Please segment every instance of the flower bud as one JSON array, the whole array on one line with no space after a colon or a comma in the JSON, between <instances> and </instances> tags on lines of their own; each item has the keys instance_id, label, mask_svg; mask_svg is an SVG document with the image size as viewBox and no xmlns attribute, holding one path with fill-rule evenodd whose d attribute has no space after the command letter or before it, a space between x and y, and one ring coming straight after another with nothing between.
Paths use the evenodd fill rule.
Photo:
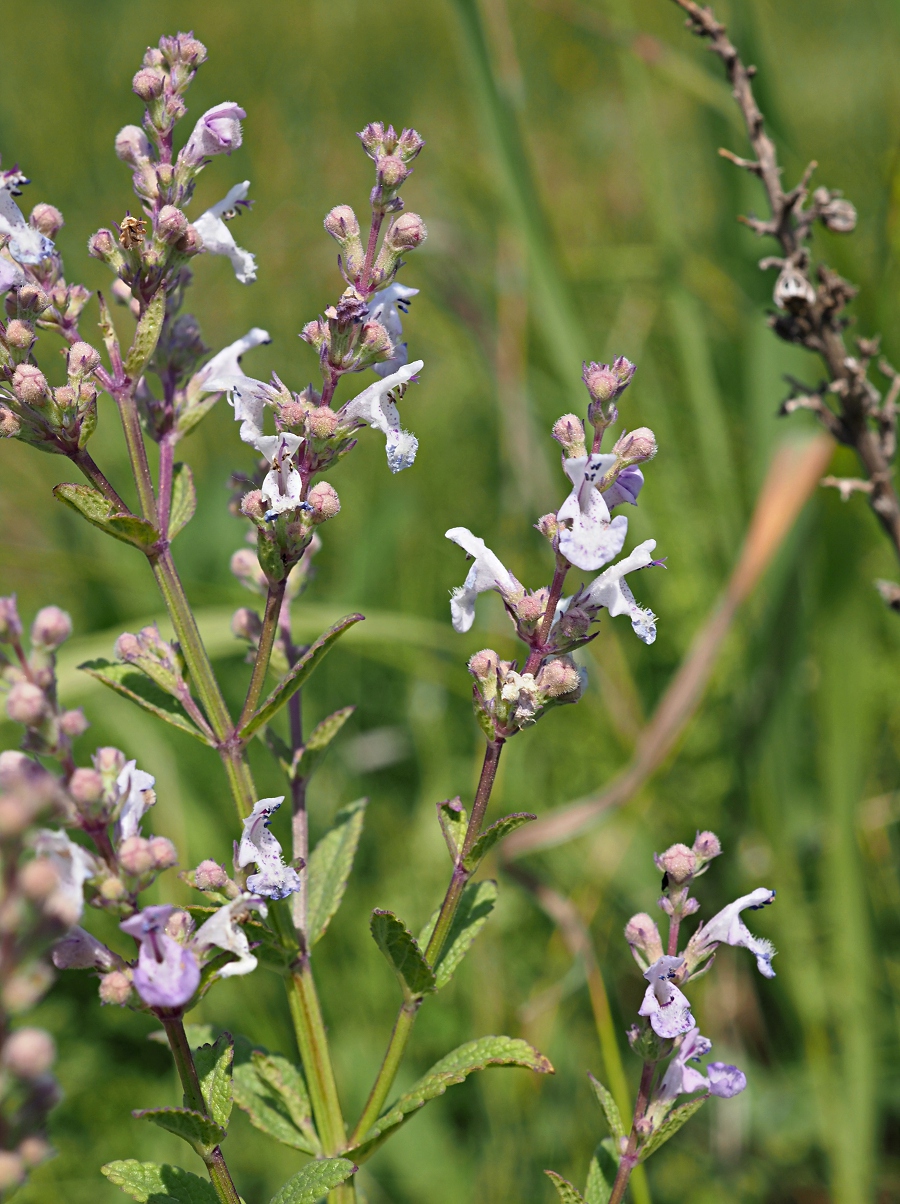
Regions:
<instances>
[{"instance_id":1,"label":"flower bud","mask_svg":"<svg viewBox=\"0 0 900 1204\"><path fill-rule=\"evenodd\" d=\"M116 269L125 262L113 234L109 229L103 228L91 236L88 241L88 251L91 256L108 263Z\"/></svg>"},{"instance_id":2,"label":"flower bud","mask_svg":"<svg viewBox=\"0 0 900 1204\"><path fill-rule=\"evenodd\" d=\"M128 891L121 879L115 877L111 877L104 880L100 887L99 892L103 899L109 902L120 902L128 897Z\"/></svg>"},{"instance_id":3,"label":"flower bud","mask_svg":"<svg viewBox=\"0 0 900 1204\"><path fill-rule=\"evenodd\" d=\"M359 346L360 363L370 363L374 361L391 357L394 349L390 336L384 326L375 321L368 321L363 324L361 331L361 338Z\"/></svg>"},{"instance_id":4,"label":"flower bud","mask_svg":"<svg viewBox=\"0 0 900 1204\"><path fill-rule=\"evenodd\" d=\"M554 698L561 697L573 693L581 688L582 680L577 667L569 658L557 658L542 667L537 678L537 684L540 692L549 697Z\"/></svg>"},{"instance_id":5,"label":"flower bud","mask_svg":"<svg viewBox=\"0 0 900 1204\"><path fill-rule=\"evenodd\" d=\"M14 319L8 324L5 337L8 345L16 350L25 351L29 350L35 341L34 327L29 322L18 319Z\"/></svg>"},{"instance_id":6,"label":"flower bud","mask_svg":"<svg viewBox=\"0 0 900 1204\"><path fill-rule=\"evenodd\" d=\"M0 643L5 643L19 638L22 633L22 626L18 615L15 595L0 597Z\"/></svg>"},{"instance_id":7,"label":"flower bud","mask_svg":"<svg viewBox=\"0 0 900 1204\"><path fill-rule=\"evenodd\" d=\"M37 857L23 865L18 877L19 884L26 897L33 902L40 902L46 899L56 890L60 883L60 878L51 861L44 857Z\"/></svg>"},{"instance_id":8,"label":"flower bud","mask_svg":"<svg viewBox=\"0 0 900 1204\"><path fill-rule=\"evenodd\" d=\"M19 364L15 370L12 383L14 392L19 400L31 406L36 406L49 397L49 388L45 377L38 367L32 364Z\"/></svg>"},{"instance_id":9,"label":"flower bud","mask_svg":"<svg viewBox=\"0 0 900 1204\"><path fill-rule=\"evenodd\" d=\"M379 183L387 190L394 191L401 186L410 173L411 169L407 168L400 156L392 155L379 156L376 162L376 172Z\"/></svg>"},{"instance_id":10,"label":"flower bud","mask_svg":"<svg viewBox=\"0 0 900 1204\"><path fill-rule=\"evenodd\" d=\"M308 412L305 416L306 426L311 436L315 438L328 438L334 434L339 422L337 415L329 406L319 406Z\"/></svg>"},{"instance_id":11,"label":"flower bud","mask_svg":"<svg viewBox=\"0 0 900 1204\"><path fill-rule=\"evenodd\" d=\"M0 1192L6 1192L22 1183L25 1176L25 1165L22 1157L18 1154L4 1150L0 1150Z\"/></svg>"},{"instance_id":12,"label":"flower bud","mask_svg":"<svg viewBox=\"0 0 900 1204\"><path fill-rule=\"evenodd\" d=\"M115 140L115 152L118 158L131 166L137 168L150 159L152 152L150 142L143 130L135 125L126 125L118 133Z\"/></svg>"},{"instance_id":13,"label":"flower bud","mask_svg":"<svg viewBox=\"0 0 900 1204\"><path fill-rule=\"evenodd\" d=\"M178 854L172 841L167 838L158 836L149 839L150 851L153 861L153 868L161 872L178 864Z\"/></svg>"},{"instance_id":14,"label":"flower bud","mask_svg":"<svg viewBox=\"0 0 900 1204\"><path fill-rule=\"evenodd\" d=\"M89 806L97 803L101 800L104 790L104 781L100 773L95 769L81 767L76 769L69 780L68 789L76 803L82 806Z\"/></svg>"},{"instance_id":15,"label":"flower bud","mask_svg":"<svg viewBox=\"0 0 900 1204\"><path fill-rule=\"evenodd\" d=\"M61 212L53 205L41 202L32 209L29 219L29 225L47 237L53 239L65 223Z\"/></svg>"},{"instance_id":16,"label":"flower bud","mask_svg":"<svg viewBox=\"0 0 900 1204\"><path fill-rule=\"evenodd\" d=\"M409 128L404 128L397 143L396 150L404 162L408 163L419 154L425 143L416 130Z\"/></svg>"},{"instance_id":17,"label":"flower bud","mask_svg":"<svg viewBox=\"0 0 900 1204\"><path fill-rule=\"evenodd\" d=\"M498 690L498 676L500 669L500 661L496 652L490 649L484 649L474 654L470 659L467 667L477 684L478 690L485 701L489 702L496 698Z\"/></svg>"},{"instance_id":18,"label":"flower bud","mask_svg":"<svg viewBox=\"0 0 900 1204\"><path fill-rule=\"evenodd\" d=\"M53 1156L54 1151L51 1145L41 1137L36 1135L31 1135L22 1140L18 1147L18 1153L27 1168L33 1169Z\"/></svg>"},{"instance_id":19,"label":"flower bud","mask_svg":"<svg viewBox=\"0 0 900 1204\"><path fill-rule=\"evenodd\" d=\"M668 877L669 881L676 885L681 885L691 880L698 867L696 855L693 850L681 843L676 843L660 855L654 855L656 866Z\"/></svg>"},{"instance_id":20,"label":"flower bud","mask_svg":"<svg viewBox=\"0 0 900 1204\"><path fill-rule=\"evenodd\" d=\"M263 522L267 511L267 507L261 491L257 490L253 490L244 495L241 504L241 512L247 517L257 522Z\"/></svg>"},{"instance_id":21,"label":"flower bud","mask_svg":"<svg viewBox=\"0 0 900 1204\"><path fill-rule=\"evenodd\" d=\"M188 912L179 909L172 912L165 924L165 933L173 939L183 943L189 939L193 931L194 923Z\"/></svg>"},{"instance_id":22,"label":"flower bud","mask_svg":"<svg viewBox=\"0 0 900 1204\"><path fill-rule=\"evenodd\" d=\"M144 67L135 74L132 83L132 89L138 97L144 101L149 102L159 97L163 92L165 81L164 71L157 67Z\"/></svg>"},{"instance_id":23,"label":"flower bud","mask_svg":"<svg viewBox=\"0 0 900 1204\"><path fill-rule=\"evenodd\" d=\"M65 735L72 739L76 739L85 733L90 725L81 707L63 712L60 718L60 726Z\"/></svg>"},{"instance_id":24,"label":"flower bud","mask_svg":"<svg viewBox=\"0 0 900 1204\"><path fill-rule=\"evenodd\" d=\"M319 350L322 346L327 344L329 335L328 328L326 324L317 319L314 319L304 325L299 337Z\"/></svg>"},{"instance_id":25,"label":"flower bud","mask_svg":"<svg viewBox=\"0 0 900 1204\"><path fill-rule=\"evenodd\" d=\"M31 630L31 640L33 645L37 645L48 651L55 650L72 635L72 621L68 614L56 606L48 606L40 610L34 620Z\"/></svg>"},{"instance_id":26,"label":"flower bud","mask_svg":"<svg viewBox=\"0 0 900 1204\"><path fill-rule=\"evenodd\" d=\"M635 372L635 365L621 355L612 364L584 363L582 377L592 400L597 403L603 403L614 400L628 387Z\"/></svg>"},{"instance_id":27,"label":"flower bud","mask_svg":"<svg viewBox=\"0 0 900 1204\"><path fill-rule=\"evenodd\" d=\"M116 778L126 764L125 754L120 750L110 746L104 746L97 749L93 757L94 768L106 779Z\"/></svg>"},{"instance_id":28,"label":"flower bud","mask_svg":"<svg viewBox=\"0 0 900 1204\"><path fill-rule=\"evenodd\" d=\"M231 571L245 587L257 593L265 593L267 589L267 584L265 576L259 564L256 554L248 548L243 548L235 552L231 558L230 567Z\"/></svg>"},{"instance_id":29,"label":"flower bud","mask_svg":"<svg viewBox=\"0 0 900 1204\"><path fill-rule=\"evenodd\" d=\"M48 704L43 691L37 686L27 681L19 681L10 689L6 702L6 711L10 719L27 727L37 727L48 714Z\"/></svg>"},{"instance_id":30,"label":"flower bud","mask_svg":"<svg viewBox=\"0 0 900 1204\"><path fill-rule=\"evenodd\" d=\"M47 1072L53 1064L56 1054L55 1044L51 1036L44 1030L33 1027L24 1027L13 1032L7 1040L2 1051L2 1060L7 1069L19 1078L26 1080L34 1080Z\"/></svg>"},{"instance_id":31,"label":"flower bud","mask_svg":"<svg viewBox=\"0 0 900 1204\"><path fill-rule=\"evenodd\" d=\"M624 930L625 938L637 960L641 964L651 965L661 957L664 952L658 928L652 917L645 913L639 913L630 919Z\"/></svg>"},{"instance_id":32,"label":"flower bud","mask_svg":"<svg viewBox=\"0 0 900 1204\"><path fill-rule=\"evenodd\" d=\"M586 452L584 429L582 421L575 414L567 414L558 419L552 429L552 436L563 448L567 458L584 457Z\"/></svg>"},{"instance_id":33,"label":"flower bud","mask_svg":"<svg viewBox=\"0 0 900 1204\"><path fill-rule=\"evenodd\" d=\"M139 877L147 873L154 868L154 860L149 841L142 837L136 835L125 838L118 851L118 859L123 870L128 874L135 877Z\"/></svg>"},{"instance_id":34,"label":"flower bud","mask_svg":"<svg viewBox=\"0 0 900 1204\"><path fill-rule=\"evenodd\" d=\"M194 881L197 888L203 891L221 891L228 882L228 876L224 868L211 859L207 859L199 864L194 873Z\"/></svg>"},{"instance_id":35,"label":"flower bud","mask_svg":"<svg viewBox=\"0 0 900 1204\"><path fill-rule=\"evenodd\" d=\"M649 428L640 427L630 433L626 432L619 438L613 448L613 452L623 464L630 465L650 459L656 455L657 449L655 435Z\"/></svg>"},{"instance_id":36,"label":"flower bud","mask_svg":"<svg viewBox=\"0 0 900 1204\"><path fill-rule=\"evenodd\" d=\"M404 212L399 215L388 231L385 237L385 243L397 252L410 251L416 249L427 238L427 230L425 224L420 216L411 212Z\"/></svg>"},{"instance_id":37,"label":"flower bud","mask_svg":"<svg viewBox=\"0 0 900 1204\"><path fill-rule=\"evenodd\" d=\"M558 521L555 513L548 513L541 517L535 525L535 528L546 538L551 542L556 538L558 531Z\"/></svg>"},{"instance_id":38,"label":"flower bud","mask_svg":"<svg viewBox=\"0 0 900 1204\"><path fill-rule=\"evenodd\" d=\"M29 824L33 818L33 811L21 798L12 795L0 799L0 837L13 837L19 835Z\"/></svg>"},{"instance_id":39,"label":"flower bud","mask_svg":"<svg viewBox=\"0 0 900 1204\"><path fill-rule=\"evenodd\" d=\"M232 617L231 628L232 632L237 638L244 639L256 646L261 638L262 630L262 623L258 613L245 607L237 610Z\"/></svg>"},{"instance_id":40,"label":"flower bud","mask_svg":"<svg viewBox=\"0 0 900 1204\"><path fill-rule=\"evenodd\" d=\"M0 438L14 438L18 436L22 427L21 421L16 414L5 406L0 405Z\"/></svg>"},{"instance_id":41,"label":"flower bud","mask_svg":"<svg viewBox=\"0 0 900 1204\"><path fill-rule=\"evenodd\" d=\"M542 618L548 600L547 591L543 590L532 594L527 594L514 605L516 615L523 624L533 624Z\"/></svg>"},{"instance_id":42,"label":"flower bud","mask_svg":"<svg viewBox=\"0 0 900 1204\"><path fill-rule=\"evenodd\" d=\"M19 312L28 314L36 317L45 311L52 304L51 299L46 292L34 283L28 283L18 290L16 297Z\"/></svg>"},{"instance_id":43,"label":"flower bud","mask_svg":"<svg viewBox=\"0 0 900 1204\"><path fill-rule=\"evenodd\" d=\"M77 342L68 349L67 363L69 376L83 376L92 372L100 365L101 359L99 352L86 342Z\"/></svg>"},{"instance_id":44,"label":"flower bud","mask_svg":"<svg viewBox=\"0 0 900 1204\"><path fill-rule=\"evenodd\" d=\"M697 832L692 849L699 863L705 863L720 855L722 851L721 844L716 834L710 831Z\"/></svg>"},{"instance_id":45,"label":"flower bud","mask_svg":"<svg viewBox=\"0 0 900 1204\"><path fill-rule=\"evenodd\" d=\"M182 211L173 205L165 205L160 211L156 223L156 234L161 241L170 245L178 243L189 227L188 219Z\"/></svg>"},{"instance_id":46,"label":"flower bud","mask_svg":"<svg viewBox=\"0 0 900 1204\"><path fill-rule=\"evenodd\" d=\"M324 226L327 232L341 244L351 239L359 239L360 229L358 220L353 209L347 205L339 205L332 209L324 220Z\"/></svg>"},{"instance_id":47,"label":"flower bud","mask_svg":"<svg viewBox=\"0 0 900 1204\"><path fill-rule=\"evenodd\" d=\"M127 1003L132 991L132 982L129 974L123 971L114 971L101 977L99 987L99 994L102 1003L122 1006Z\"/></svg>"},{"instance_id":48,"label":"flower bud","mask_svg":"<svg viewBox=\"0 0 900 1204\"><path fill-rule=\"evenodd\" d=\"M321 523L337 515L341 508L338 494L327 481L320 481L309 492L307 500L312 509L311 519L315 523Z\"/></svg>"}]
</instances>

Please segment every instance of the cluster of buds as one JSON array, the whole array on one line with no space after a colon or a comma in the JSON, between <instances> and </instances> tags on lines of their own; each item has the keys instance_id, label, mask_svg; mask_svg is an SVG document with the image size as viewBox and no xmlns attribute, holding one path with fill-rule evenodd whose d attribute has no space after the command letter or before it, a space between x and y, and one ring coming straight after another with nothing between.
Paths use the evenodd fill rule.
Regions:
<instances>
[{"instance_id":1,"label":"cluster of buds","mask_svg":"<svg viewBox=\"0 0 900 1204\"><path fill-rule=\"evenodd\" d=\"M612 364L601 364L593 362L583 364L582 378L590 396L588 411L588 420L594 430L593 452L599 451L605 429L618 420L617 399L630 384L635 371L635 365L623 356L615 358Z\"/></svg>"},{"instance_id":2,"label":"cluster of buds","mask_svg":"<svg viewBox=\"0 0 900 1204\"><path fill-rule=\"evenodd\" d=\"M508 738L524 727L532 724L551 706L577 702L583 693L586 679L584 672L567 656L546 659L536 673L529 671L518 673L515 662L502 661L492 649L485 649L473 655L468 662L469 671L474 678L473 695L476 718L489 741Z\"/></svg>"},{"instance_id":3,"label":"cluster of buds","mask_svg":"<svg viewBox=\"0 0 900 1204\"><path fill-rule=\"evenodd\" d=\"M424 141L414 129L405 129L398 135L391 124L386 127L380 122L370 123L360 132L359 137L365 151L375 164L376 180L370 199L372 207L384 213L402 210L402 202L398 192L414 169L410 165L424 147Z\"/></svg>"},{"instance_id":4,"label":"cluster of buds","mask_svg":"<svg viewBox=\"0 0 900 1204\"><path fill-rule=\"evenodd\" d=\"M0 346L0 356L6 349L9 359L0 368L5 381L0 387L0 427L6 436L14 436L44 451L71 456L84 448L95 429L97 420L97 389L93 377L100 364L100 354L87 343L79 341L69 347L66 358L67 380L64 386L51 387L40 368L32 360L29 340L34 335L25 322L16 320L9 323ZM10 336L21 339L21 348L16 354Z\"/></svg>"},{"instance_id":5,"label":"cluster of buds","mask_svg":"<svg viewBox=\"0 0 900 1204\"><path fill-rule=\"evenodd\" d=\"M87 731L88 724L81 709L67 710L60 707L57 697L55 669L56 652L72 633L71 617L55 605L44 608L35 616L30 633L30 652L26 652L23 642L23 630L14 595L0 598L0 686L6 690L6 716L26 729L23 747L28 751L54 757L72 769L71 741Z\"/></svg>"}]
</instances>

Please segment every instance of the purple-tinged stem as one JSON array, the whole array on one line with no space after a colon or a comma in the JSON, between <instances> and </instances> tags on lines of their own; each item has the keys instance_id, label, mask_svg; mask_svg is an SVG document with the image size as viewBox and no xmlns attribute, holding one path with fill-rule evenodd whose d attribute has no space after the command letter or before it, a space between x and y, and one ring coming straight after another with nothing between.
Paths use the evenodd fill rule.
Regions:
<instances>
[{"instance_id":1,"label":"purple-tinged stem","mask_svg":"<svg viewBox=\"0 0 900 1204\"><path fill-rule=\"evenodd\" d=\"M631 1131L626 1148L620 1159L618 1170L609 1199L608 1204L620 1204L624 1196L632 1172L638 1163L637 1148L638 1135L637 1130L637 1123L645 1114L649 1100L653 1077L656 1066L656 1062L645 1062L643 1066L638 1094L635 1106Z\"/></svg>"},{"instance_id":2,"label":"purple-tinged stem","mask_svg":"<svg viewBox=\"0 0 900 1204\"><path fill-rule=\"evenodd\" d=\"M278 627L286 585L286 578L281 581L269 584L261 635L245 702L236 729L239 733L257 709L262 692Z\"/></svg>"},{"instance_id":3,"label":"purple-tinged stem","mask_svg":"<svg viewBox=\"0 0 900 1204\"><path fill-rule=\"evenodd\" d=\"M176 437L174 431L168 431L160 441L159 481L158 492L159 529L162 540L168 541L168 536L171 508Z\"/></svg>"},{"instance_id":4,"label":"purple-tinged stem","mask_svg":"<svg viewBox=\"0 0 900 1204\"><path fill-rule=\"evenodd\" d=\"M369 291L371 274L374 265L379 235L385 216L384 211L379 209L373 209L366 254L360 282L360 290L366 297Z\"/></svg>"},{"instance_id":5,"label":"purple-tinged stem","mask_svg":"<svg viewBox=\"0 0 900 1204\"><path fill-rule=\"evenodd\" d=\"M117 513L124 514L130 513L129 508L110 483L88 452L84 448L69 454L69 459L78 467L91 483L97 487L116 509Z\"/></svg>"},{"instance_id":6,"label":"purple-tinged stem","mask_svg":"<svg viewBox=\"0 0 900 1204\"><path fill-rule=\"evenodd\" d=\"M562 595L565 580L570 567L570 563L558 555L547 605L531 651L522 673L536 673L546 652L546 648L558 604Z\"/></svg>"}]
</instances>

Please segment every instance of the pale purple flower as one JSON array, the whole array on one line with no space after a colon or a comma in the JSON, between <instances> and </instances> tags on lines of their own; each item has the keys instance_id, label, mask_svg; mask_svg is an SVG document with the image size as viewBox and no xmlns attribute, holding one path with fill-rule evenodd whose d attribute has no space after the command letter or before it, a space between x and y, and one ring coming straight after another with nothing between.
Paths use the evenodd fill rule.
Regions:
<instances>
[{"instance_id":1,"label":"pale purple flower","mask_svg":"<svg viewBox=\"0 0 900 1204\"><path fill-rule=\"evenodd\" d=\"M200 968L192 949L177 942L165 932L166 923L176 909L171 905L149 906L120 924L120 928L140 942L138 963L134 970L134 985L142 1000L153 1008L181 1008L192 998L200 983Z\"/></svg>"},{"instance_id":2,"label":"pale purple flower","mask_svg":"<svg viewBox=\"0 0 900 1204\"><path fill-rule=\"evenodd\" d=\"M11 289L19 287L25 282L25 276L18 264L0 255L0 296Z\"/></svg>"},{"instance_id":3,"label":"pale purple flower","mask_svg":"<svg viewBox=\"0 0 900 1204\"><path fill-rule=\"evenodd\" d=\"M390 395L391 390L413 378L424 367L424 361L418 360L401 368L366 389L343 406L339 413L341 424L366 424L385 434L388 465L394 474L413 464L419 443L415 436L401 428L399 412Z\"/></svg>"},{"instance_id":4,"label":"pale purple flower","mask_svg":"<svg viewBox=\"0 0 900 1204\"><path fill-rule=\"evenodd\" d=\"M710 1094L723 1098L731 1098L743 1091L746 1087L747 1083L745 1074L738 1068L732 1065L719 1062L707 1064L707 1075Z\"/></svg>"},{"instance_id":5,"label":"pale purple flower","mask_svg":"<svg viewBox=\"0 0 900 1204\"><path fill-rule=\"evenodd\" d=\"M157 801L153 790L155 777L136 767L136 760L130 760L124 767L116 779L120 808L116 826L117 843L130 837L140 835L141 822L146 811Z\"/></svg>"},{"instance_id":6,"label":"pale purple flower","mask_svg":"<svg viewBox=\"0 0 900 1204\"><path fill-rule=\"evenodd\" d=\"M200 928L195 935L192 945L198 949L216 947L235 954L238 960L226 964L217 972L219 977L243 976L255 969L258 963L256 957L251 953L248 937L238 922L250 908L258 910L262 915L266 915L266 906L261 900L246 893L217 910Z\"/></svg>"},{"instance_id":7,"label":"pale purple flower","mask_svg":"<svg viewBox=\"0 0 900 1204\"><path fill-rule=\"evenodd\" d=\"M268 827L271 817L284 800L284 796L259 800L254 807L251 815L244 820L244 829L241 839L236 864L240 869L253 862L258 866L258 873L248 876L247 887L250 892L275 900L283 899L301 888L301 882L296 870L285 864L280 843Z\"/></svg>"},{"instance_id":8,"label":"pale purple flower","mask_svg":"<svg viewBox=\"0 0 900 1204\"><path fill-rule=\"evenodd\" d=\"M245 181L231 188L224 198L201 215L193 224L202 241L202 250L214 254L226 255L231 262L239 282L248 284L256 281L256 262L253 254L238 246L225 221L225 215L232 214L238 204L246 198L250 185L249 181Z\"/></svg>"},{"instance_id":9,"label":"pale purple flower","mask_svg":"<svg viewBox=\"0 0 900 1204\"><path fill-rule=\"evenodd\" d=\"M369 301L368 310L369 320L376 321L382 325L390 336L394 349L394 355L390 359L374 366L375 373L381 377L388 377L408 363L408 345L400 341L402 337L402 325L401 314L406 316L409 301L420 291L395 282L386 288L375 293Z\"/></svg>"},{"instance_id":10,"label":"pale purple flower","mask_svg":"<svg viewBox=\"0 0 900 1204\"><path fill-rule=\"evenodd\" d=\"M74 842L62 831L42 829L35 835L34 846L38 855L48 858L57 874L60 883L54 892L61 899L73 916L73 922L81 917L84 907L84 884L99 872L100 863L90 852Z\"/></svg>"},{"instance_id":11,"label":"pale purple flower","mask_svg":"<svg viewBox=\"0 0 900 1204\"><path fill-rule=\"evenodd\" d=\"M662 1038L672 1038L688 1031L695 1025L690 1010L690 1002L671 980L684 963L684 959L679 957L662 956L643 973L649 983L638 1015L650 1018L651 1027Z\"/></svg>"},{"instance_id":12,"label":"pale purple flower","mask_svg":"<svg viewBox=\"0 0 900 1204\"><path fill-rule=\"evenodd\" d=\"M706 951L720 943L747 948L755 957L760 972L769 979L776 975L770 963L776 952L770 940L752 935L740 916L745 909L757 910L771 903L775 897L775 891L767 888L758 888L752 892L739 898L715 915L693 935L689 946L699 951Z\"/></svg>"},{"instance_id":13,"label":"pale purple flower","mask_svg":"<svg viewBox=\"0 0 900 1204\"><path fill-rule=\"evenodd\" d=\"M304 441L302 437L287 432L271 436L259 435L252 444L264 455L271 467L262 484L261 492L269 507L265 517L269 519L307 504L301 500L303 481L291 458Z\"/></svg>"},{"instance_id":14,"label":"pale purple flower","mask_svg":"<svg viewBox=\"0 0 900 1204\"><path fill-rule=\"evenodd\" d=\"M121 959L106 946L81 927L76 926L53 947L52 958L54 965L60 969L87 969L110 970L121 964Z\"/></svg>"},{"instance_id":15,"label":"pale purple flower","mask_svg":"<svg viewBox=\"0 0 900 1204\"><path fill-rule=\"evenodd\" d=\"M182 153L184 159L194 164L199 164L204 158L222 153L229 154L242 144L241 120L246 118L247 114L242 108L233 102L223 102L204 113L198 121Z\"/></svg>"},{"instance_id":16,"label":"pale purple flower","mask_svg":"<svg viewBox=\"0 0 900 1204\"><path fill-rule=\"evenodd\" d=\"M625 503L637 506L637 500L644 483L644 477L642 472L637 466L629 466L621 471L611 486L602 493L603 498L610 510L619 505Z\"/></svg>"},{"instance_id":17,"label":"pale purple flower","mask_svg":"<svg viewBox=\"0 0 900 1204\"><path fill-rule=\"evenodd\" d=\"M461 633L467 632L473 624L476 598L479 593L495 590L507 601L520 598L524 595L523 587L488 547L483 540L464 527L456 527L446 531L445 536L463 548L474 559L463 585L457 588L451 594L451 615L454 629Z\"/></svg>"},{"instance_id":18,"label":"pale purple flower","mask_svg":"<svg viewBox=\"0 0 900 1204\"><path fill-rule=\"evenodd\" d=\"M11 185L0 187L0 236L9 236L8 252L20 264L37 264L51 255L54 251L54 242L29 225L14 200Z\"/></svg>"},{"instance_id":19,"label":"pale purple flower","mask_svg":"<svg viewBox=\"0 0 900 1204\"><path fill-rule=\"evenodd\" d=\"M587 456L571 458L563 460L563 467L573 484L572 491L558 511L560 553L573 565L584 570L595 570L610 562L621 552L627 532L627 518L621 515L611 519L607 503L595 484L618 462L613 455L595 454Z\"/></svg>"},{"instance_id":20,"label":"pale purple flower","mask_svg":"<svg viewBox=\"0 0 900 1204\"><path fill-rule=\"evenodd\" d=\"M704 1091L723 1098L730 1098L740 1093L746 1086L746 1077L737 1067L719 1062L711 1063L706 1067L706 1074L687 1063L692 1062L699 1064L700 1058L708 1054L713 1044L701 1034L695 1025L682 1037L678 1048L667 1069L655 1098L661 1101L674 1100L678 1095Z\"/></svg>"},{"instance_id":21,"label":"pale purple flower","mask_svg":"<svg viewBox=\"0 0 900 1204\"><path fill-rule=\"evenodd\" d=\"M626 574L646 567L653 563L651 554L656 546L656 540L647 540L634 549L630 554L604 571L583 591L568 603L585 608L606 608L611 616L627 614L638 637L648 644L652 644L656 637L656 617L651 610L639 607L624 578Z\"/></svg>"}]
</instances>

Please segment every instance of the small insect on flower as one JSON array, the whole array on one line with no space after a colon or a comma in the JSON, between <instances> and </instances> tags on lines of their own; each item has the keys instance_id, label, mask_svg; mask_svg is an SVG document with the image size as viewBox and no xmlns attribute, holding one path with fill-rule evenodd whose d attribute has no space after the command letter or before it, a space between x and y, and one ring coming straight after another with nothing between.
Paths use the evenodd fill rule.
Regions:
<instances>
[{"instance_id":1,"label":"small insect on flower","mask_svg":"<svg viewBox=\"0 0 900 1204\"><path fill-rule=\"evenodd\" d=\"M131 216L129 211L120 226L119 242L124 249L129 250L143 243L146 231L146 221Z\"/></svg>"}]
</instances>

